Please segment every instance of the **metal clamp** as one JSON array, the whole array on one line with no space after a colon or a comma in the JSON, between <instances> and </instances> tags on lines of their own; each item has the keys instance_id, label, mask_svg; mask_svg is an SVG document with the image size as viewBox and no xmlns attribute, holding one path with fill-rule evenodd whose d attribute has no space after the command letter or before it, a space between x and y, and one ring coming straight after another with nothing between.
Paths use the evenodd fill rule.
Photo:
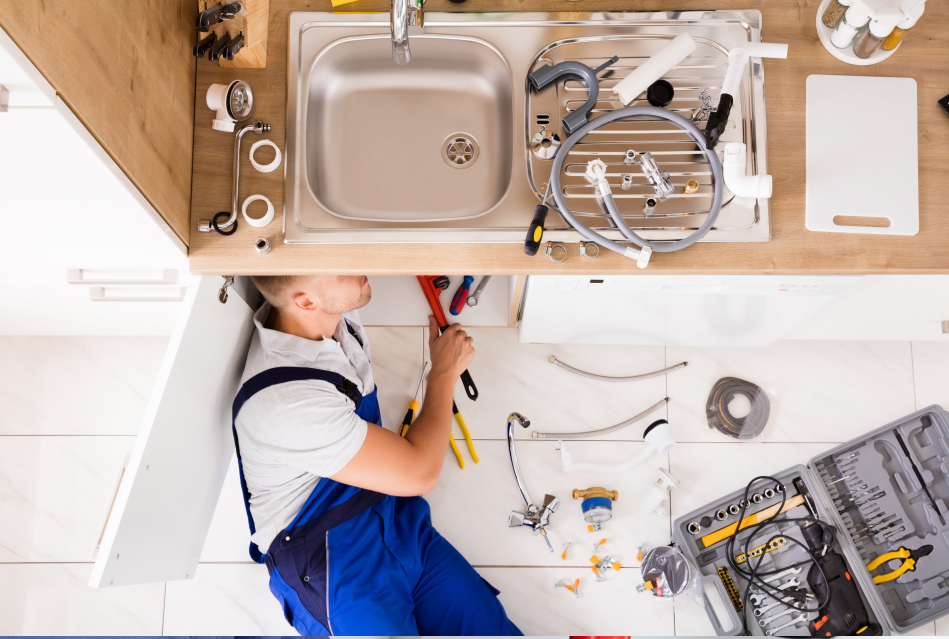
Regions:
<instances>
[{"instance_id":1,"label":"metal clamp","mask_svg":"<svg viewBox=\"0 0 949 639\"><path fill-rule=\"evenodd\" d=\"M567 249L563 244L551 242L548 242L545 249L545 254L552 262L559 263L564 261L567 257ZM556 250L562 251L562 255L558 259L553 255Z\"/></svg>"},{"instance_id":2,"label":"metal clamp","mask_svg":"<svg viewBox=\"0 0 949 639\"><path fill-rule=\"evenodd\" d=\"M581 241L579 245L579 252L581 256L590 259L595 259L600 253L600 246L594 242L588 241Z\"/></svg>"}]
</instances>

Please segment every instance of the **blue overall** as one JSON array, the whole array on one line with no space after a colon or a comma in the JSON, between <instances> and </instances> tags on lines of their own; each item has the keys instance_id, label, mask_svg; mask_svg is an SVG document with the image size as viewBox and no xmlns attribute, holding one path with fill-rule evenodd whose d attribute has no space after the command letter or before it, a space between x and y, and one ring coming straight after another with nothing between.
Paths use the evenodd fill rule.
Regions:
<instances>
[{"instance_id":1,"label":"blue overall","mask_svg":"<svg viewBox=\"0 0 949 639\"><path fill-rule=\"evenodd\" d=\"M249 553L257 563L265 563L270 574L270 589L282 606L286 618L301 635L520 635L518 628L509 621L497 597L498 591L480 577L456 549L432 527L428 503L420 497L395 497L339 483L323 476L289 527L279 533L264 556L252 542ZM370 424L382 424L376 390L363 398L354 384L337 373L302 367L282 367L267 370L246 381L236 396L232 411L234 436L243 493L251 534L255 531L236 433L236 418L244 403L259 391L276 384L300 380L323 380L332 384L355 403L356 414Z\"/></svg>"}]
</instances>

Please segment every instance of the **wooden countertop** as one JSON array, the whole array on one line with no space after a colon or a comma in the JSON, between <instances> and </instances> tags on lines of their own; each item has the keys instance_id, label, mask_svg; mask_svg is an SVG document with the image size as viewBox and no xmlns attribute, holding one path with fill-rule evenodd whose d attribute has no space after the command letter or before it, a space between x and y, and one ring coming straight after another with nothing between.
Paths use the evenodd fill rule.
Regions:
<instances>
[{"instance_id":1,"label":"wooden countertop","mask_svg":"<svg viewBox=\"0 0 949 639\"><path fill-rule=\"evenodd\" d=\"M560 0L470 0L459 6L444 0L427 0L427 11L560 11L732 9L758 8L763 14L763 40L790 44L789 60L765 61L769 165L775 181L771 212L772 241L765 243L701 243L678 253L655 255L647 270L641 272L632 261L603 250L597 259L580 258L573 243L567 260L556 265L542 255L526 257L520 244L403 244L285 245L282 240L283 171L266 174L255 172L244 157L241 194L264 193L278 209L275 221L262 230L242 222L234 236L198 233L197 222L230 207L232 136L210 130L211 113L203 103L207 87L214 82L225 83L238 77L251 83L257 102L254 118L273 124L272 139L284 139L288 13L292 10L328 11L329 0L272 0L267 69L224 69L203 59L197 65L190 268L200 274L357 273L374 274L434 273L443 274L693 273L776 274L949 273L949 119L936 102L949 92L949 35L949 3L931 0L920 23L909 33L899 51L888 60L869 67L850 66L835 59L820 45L814 25L819 0L643 0L636 2L609 0L564 1ZM865 75L916 78L918 85L920 228L918 235L908 237L809 232L804 225L805 183L805 78L812 74ZM388 1L362 0L345 7L352 11L388 11ZM268 255L259 255L252 246L255 237L267 237L274 247ZM886 113L880 113L880 127L886 126Z\"/></svg>"}]
</instances>

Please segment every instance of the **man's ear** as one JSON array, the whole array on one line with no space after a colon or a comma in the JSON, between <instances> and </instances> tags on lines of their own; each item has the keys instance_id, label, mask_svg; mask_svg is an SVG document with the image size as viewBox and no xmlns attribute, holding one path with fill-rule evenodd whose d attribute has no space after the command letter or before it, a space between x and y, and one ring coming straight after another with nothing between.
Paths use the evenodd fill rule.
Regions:
<instances>
[{"instance_id":1,"label":"man's ear","mask_svg":"<svg viewBox=\"0 0 949 639\"><path fill-rule=\"evenodd\" d=\"M301 292L295 294L292 299L292 305L299 309L306 311L313 311L317 310L317 304L305 293Z\"/></svg>"}]
</instances>

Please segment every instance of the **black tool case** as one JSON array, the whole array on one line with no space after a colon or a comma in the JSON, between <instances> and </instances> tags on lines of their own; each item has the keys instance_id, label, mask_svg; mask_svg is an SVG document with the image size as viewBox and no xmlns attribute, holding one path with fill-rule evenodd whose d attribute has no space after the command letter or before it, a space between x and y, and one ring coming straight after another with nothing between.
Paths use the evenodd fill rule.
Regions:
<instances>
[{"instance_id":1,"label":"black tool case","mask_svg":"<svg viewBox=\"0 0 949 639\"><path fill-rule=\"evenodd\" d=\"M935 404L819 455L804 466L796 466L771 475L786 488L789 500L796 494L792 480L801 476L821 519L838 528L836 550L843 556L871 622L879 625L884 634L905 633L949 613L949 415ZM738 522L738 515L730 514L723 521L716 518L717 511L739 503L745 492L743 488L674 521L673 540L700 573L705 608L718 635L742 634L741 614L748 614L748 627L752 635L761 636L800 615L795 611L762 628L759 621L788 608L779 605L756 619L751 601L742 613L737 611L718 572L725 566L741 599L748 583L732 570L726 558L726 541L705 547L702 536ZM891 581L874 585L873 577L898 569L903 559L887 562L870 573L865 566L878 557L901 547L911 550L932 545L932 553L918 560L916 568ZM758 571L773 572L811 559L801 547L789 542L765 553ZM799 523L781 522L783 515L757 533L753 547L768 541L776 532L804 541ZM819 616L814 612L807 614L808 622L782 628L778 636L810 636L809 623ZM745 517L781 502L781 493L746 507ZM774 588L794 578L809 592L807 564L798 574L784 576L770 585ZM754 526L739 531L733 551L738 556ZM713 524L692 535L688 525L709 517ZM796 506L784 514L793 518L808 516L805 506ZM868 518L872 528L888 527L863 539ZM762 493L770 484L757 482L750 493ZM874 495L879 497L858 507L852 505ZM763 598L761 607L775 603L775 599ZM804 604L815 609L816 601ZM863 498L853 498L869 491Z\"/></svg>"}]
</instances>

